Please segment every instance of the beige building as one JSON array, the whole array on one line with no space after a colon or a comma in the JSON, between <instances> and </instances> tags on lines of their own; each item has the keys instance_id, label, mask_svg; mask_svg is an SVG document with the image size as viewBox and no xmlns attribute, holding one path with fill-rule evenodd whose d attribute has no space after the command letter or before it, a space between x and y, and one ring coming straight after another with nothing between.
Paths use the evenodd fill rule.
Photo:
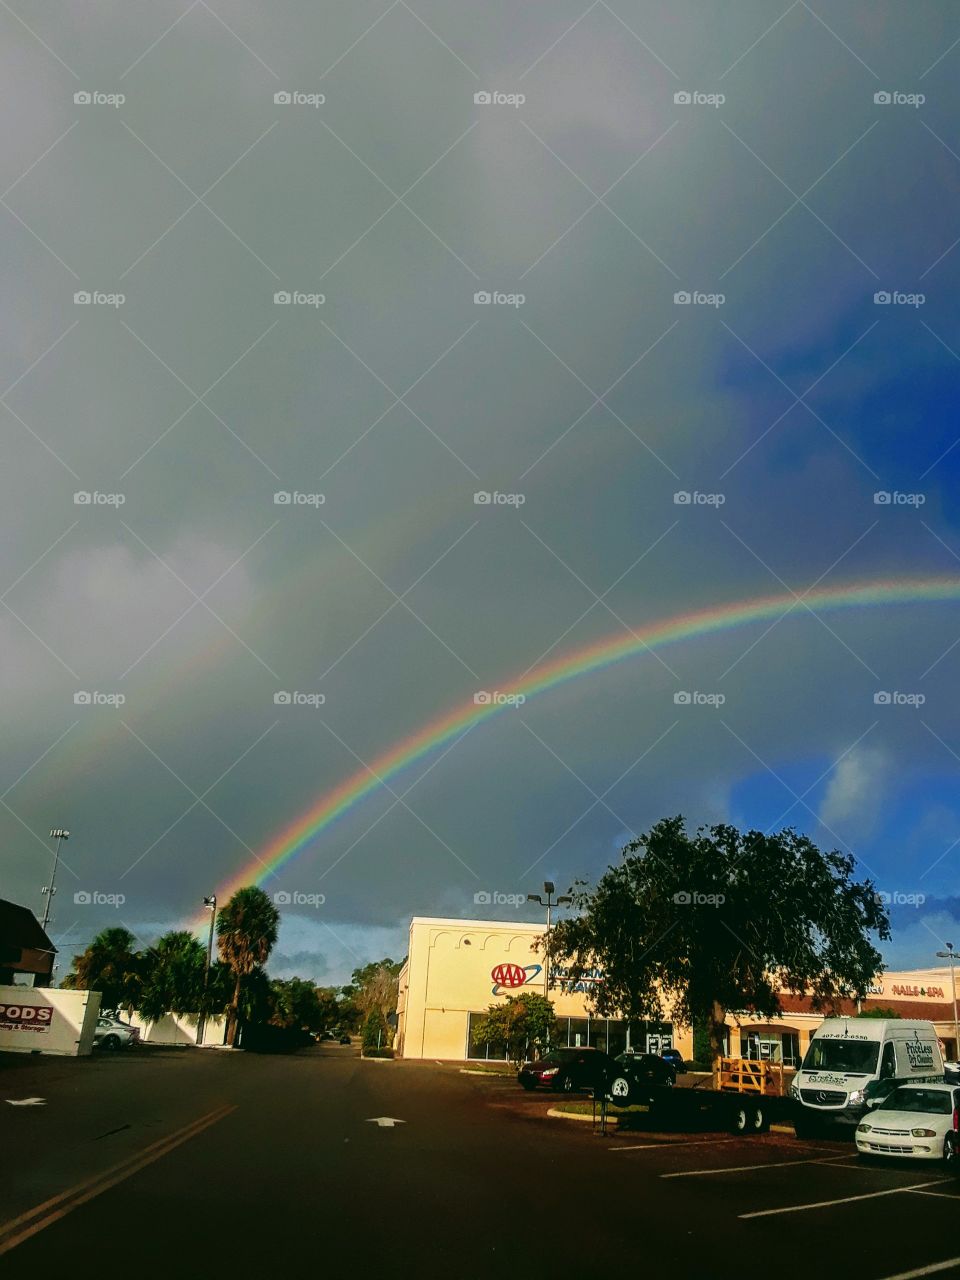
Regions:
<instances>
[{"instance_id":1,"label":"beige building","mask_svg":"<svg viewBox=\"0 0 960 1280\"><path fill-rule=\"evenodd\" d=\"M658 1052L665 1047L677 1047L687 1061L693 1057L692 1032L671 1023L633 1023L594 1016L590 1009L592 989L601 974L596 970L573 988L563 969L552 965L552 984L547 992L543 953L534 951L534 943L545 932L542 924L415 917L410 924L408 958L399 978L396 1047L402 1057L456 1060L504 1058L503 1047L477 1042L474 1020L494 1003L525 991L549 995L561 1024L561 1044L598 1047L615 1056L629 1048L639 1052ZM773 1019L760 1019L747 1013L727 1014L728 1053L739 1057L762 1058L796 1067L825 1015L813 1012L808 997L782 996L783 1016ZM891 1008L906 1018L932 1020L944 1045L945 1058L957 1060L950 968L889 972L877 979L860 1009ZM857 1015L857 1004L844 1001L837 1013Z\"/></svg>"},{"instance_id":2,"label":"beige building","mask_svg":"<svg viewBox=\"0 0 960 1280\"><path fill-rule=\"evenodd\" d=\"M908 1019L921 1019L933 1022L943 1045L944 1058L957 1061L957 1040L954 1021L953 993L950 967L945 968L886 972L876 979L865 1000L860 1003L844 1001L836 1013L855 1016L858 1011L889 1009ZM735 1056L783 1061L788 1066L797 1066L806 1051L811 1036L826 1016L811 1010L809 998L785 994L780 998L784 1016L774 1019L759 1019L747 1014L727 1015L728 1052Z\"/></svg>"},{"instance_id":3,"label":"beige building","mask_svg":"<svg viewBox=\"0 0 960 1280\"><path fill-rule=\"evenodd\" d=\"M547 995L543 953L536 953L533 943L545 932L542 924L415 917L411 922L407 962L400 974L396 1047L402 1057L456 1060L504 1058L503 1048L478 1042L474 1033L474 1020L494 1003L526 991ZM553 966L549 995L561 1026L560 1044L598 1047L616 1056L628 1048L641 1052L676 1046L687 1059L693 1055L690 1032L674 1028L671 1023L627 1023L618 1019L593 1016L589 1008L591 991L600 973L594 972L575 986L566 979L563 970Z\"/></svg>"}]
</instances>

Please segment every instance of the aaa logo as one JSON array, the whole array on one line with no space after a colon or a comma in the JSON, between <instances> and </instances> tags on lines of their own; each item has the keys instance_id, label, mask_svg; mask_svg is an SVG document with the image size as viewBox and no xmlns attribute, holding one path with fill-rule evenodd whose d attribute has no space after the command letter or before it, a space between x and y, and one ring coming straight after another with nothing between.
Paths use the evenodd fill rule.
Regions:
<instances>
[{"instance_id":1,"label":"aaa logo","mask_svg":"<svg viewBox=\"0 0 960 1280\"><path fill-rule=\"evenodd\" d=\"M504 990L515 989L523 986L531 981L542 972L542 966L538 964L529 965L524 967L514 964L499 964L492 969L491 976L493 983L492 994L496 996Z\"/></svg>"}]
</instances>

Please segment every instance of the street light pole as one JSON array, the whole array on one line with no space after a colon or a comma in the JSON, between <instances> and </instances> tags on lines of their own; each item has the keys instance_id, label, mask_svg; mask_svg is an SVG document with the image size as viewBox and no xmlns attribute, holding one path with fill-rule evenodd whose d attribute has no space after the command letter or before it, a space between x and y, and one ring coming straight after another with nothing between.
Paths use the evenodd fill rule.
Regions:
<instances>
[{"instance_id":1,"label":"street light pole","mask_svg":"<svg viewBox=\"0 0 960 1280\"><path fill-rule=\"evenodd\" d=\"M940 951L936 953L937 958L948 959L950 963L952 992L954 1029L955 1034L954 1043L955 1060L960 1059L960 1023L958 1023L958 1013L955 969L956 955L952 942L945 942L946 951Z\"/></svg>"},{"instance_id":2,"label":"street light pole","mask_svg":"<svg viewBox=\"0 0 960 1280\"><path fill-rule=\"evenodd\" d=\"M546 928L544 952L545 998L549 1001L550 979L550 932L552 924L552 907L571 903L573 899L571 895L562 895L554 897L555 891L555 883L545 880L544 887L545 898L538 894L527 894L527 900L537 902L546 908Z\"/></svg>"},{"instance_id":3,"label":"street light pole","mask_svg":"<svg viewBox=\"0 0 960 1280\"><path fill-rule=\"evenodd\" d=\"M45 933L49 920L53 895L56 891L55 881L59 863L61 842L69 837L70 832L62 828L55 828L50 831L50 837L56 839L54 862L49 886L43 885L41 892L45 898L43 915L41 926Z\"/></svg>"},{"instance_id":4,"label":"street light pole","mask_svg":"<svg viewBox=\"0 0 960 1280\"><path fill-rule=\"evenodd\" d=\"M210 921L204 971L203 990L203 999L204 1005L199 1013L196 1043L202 1045L206 1018L205 1002L209 981L209 974L212 962L213 937L216 915L217 899L215 894L204 897L203 904L210 912Z\"/></svg>"}]
</instances>

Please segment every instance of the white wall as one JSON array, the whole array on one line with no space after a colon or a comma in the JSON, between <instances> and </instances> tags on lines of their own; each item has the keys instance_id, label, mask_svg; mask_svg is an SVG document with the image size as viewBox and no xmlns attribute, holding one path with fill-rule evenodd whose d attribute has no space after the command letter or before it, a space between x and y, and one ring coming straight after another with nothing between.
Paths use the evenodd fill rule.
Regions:
<instances>
[{"instance_id":1,"label":"white wall","mask_svg":"<svg viewBox=\"0 0 960 1280\"><path fill-rule=\"evenodd\" d=\"M0 986L0 1050L29 1053L37 1052L75 1056L90 1054L101 996L99 992L13 986Z\"/></svg>"},{"instance_id":2,"label":"white wall","mask_svg":"<svg viewBox=\"0 0 960 1280\"><path fill-rule=\"evenodd\" d=\"M130 1021L132 1026L141 1028L141 1041L146 1043L180 1045L196 1045L197 1027L196 1019L190 1021L186 1015L167 1014L157 1022L145 1022L139 1013L134 1013ZM220 1016L206 1019L203 1043L207 1045L222 1045L224 1039L225 1019Z\"/></svg>"}]
</instances>

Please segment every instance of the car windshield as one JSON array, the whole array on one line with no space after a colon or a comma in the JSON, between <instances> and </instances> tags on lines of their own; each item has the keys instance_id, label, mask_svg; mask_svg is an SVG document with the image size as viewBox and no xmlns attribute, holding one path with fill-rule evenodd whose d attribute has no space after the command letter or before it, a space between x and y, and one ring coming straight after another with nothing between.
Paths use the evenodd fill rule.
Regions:
<instances>
[{"instance_id":1,"label":"car windshield","mask_svg":"<svg viewBox=\"0 0 960 1280\"><path fill-rule=\"evenodd\" d=\"M913 1087L899 1087L881 1105L877 1110L886 1110L943 1115L951 1114L953 1109L952 1094L945 1090L924 1089Z\"/></svg>"},{"instance_id":2,"label":"car windshield","mask_svg":"<svg viewBox=\"0 0 960 1280\"><path fill-rule=\"evenodd\" d=\"M814 1039L802 1063L803 1070L819 1070L839 1072L849 1074L868 1074L876 1071L880 1045L874 1041L868 1041L837 1039Z\"/></svg>"}]
</instances>

